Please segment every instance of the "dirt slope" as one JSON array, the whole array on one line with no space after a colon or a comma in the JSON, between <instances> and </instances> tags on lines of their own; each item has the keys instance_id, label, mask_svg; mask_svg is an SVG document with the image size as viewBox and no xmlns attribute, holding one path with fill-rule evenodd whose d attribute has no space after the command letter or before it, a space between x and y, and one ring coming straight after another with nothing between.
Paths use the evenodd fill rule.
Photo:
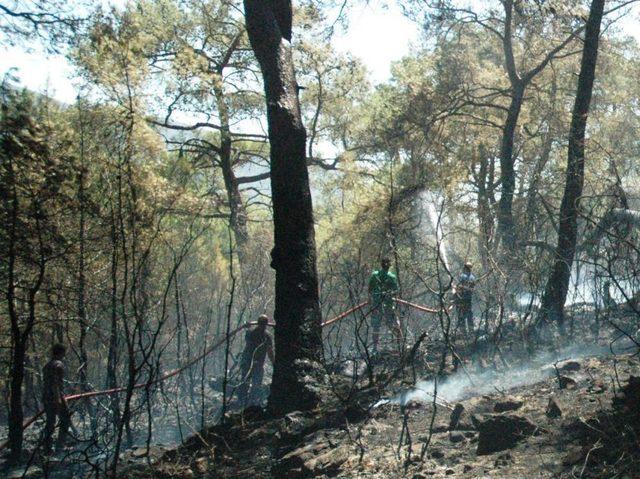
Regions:
<instances>
[{"instance_id":1,"label":"dirt slope","mask_svg":"<svg viewBox=\"0 0 640 479\"><path fill-rule=\"evenodd\" d=\"M415 479L449 477L551 478L600 477L640 478L640 444L639 440L640 388L634 376L640 376L640 363L637 356L627 354L614 357L594 357L565 361L540 372L543 379L531 384L474 396L473 386L464 392L468 398L460 400L453 418L450 404L434 406L433 402L411 401L403 406L389 403L372 408L382 392L371 389L361 391L347 404L337 401L311 413L295 412L281 419L269 419L257 408L230 417L227 425L213 427L192 438L182 447L163 456L152 467L136 465L126 470L126 477L218 478L295 478L299 477L384 478L407 477Z\"/></svg>"}]
</instances>

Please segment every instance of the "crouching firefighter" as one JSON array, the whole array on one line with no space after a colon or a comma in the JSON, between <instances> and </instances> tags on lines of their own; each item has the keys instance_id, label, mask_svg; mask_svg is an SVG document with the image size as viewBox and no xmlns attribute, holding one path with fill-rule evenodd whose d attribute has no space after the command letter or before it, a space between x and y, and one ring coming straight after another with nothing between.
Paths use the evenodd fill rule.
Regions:
<instances>
[{"instance_id":1,"label":"crouching firefighter","mask_svg":"<svg viewBox=\"0 0 640 479\"><path fill-rule=\"evenodd\" d=\"M272 364L274 360L273 355L272 338L266 331L269 319L266 315L260 315L256 328L246 332L245 339L245 347L242 354L241 363L241 382L238 388L238 399L241 406L243 407L257 402L259 398L259 392L262 385L264 370L265 357L268 356Z\"/></svg>"}]
</instances>

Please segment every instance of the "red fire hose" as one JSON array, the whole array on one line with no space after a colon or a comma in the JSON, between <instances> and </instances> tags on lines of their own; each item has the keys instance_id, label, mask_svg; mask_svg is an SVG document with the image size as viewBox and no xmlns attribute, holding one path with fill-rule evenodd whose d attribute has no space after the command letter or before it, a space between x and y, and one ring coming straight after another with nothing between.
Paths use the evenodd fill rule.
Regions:
<instances>
[{"instance_id":1,"label":"red fire hose","mask_svg":"<svg viewBox=\"0 0 640 479\"><path fill-rule=\"evenodd\" d=\"M165 374L151 381L135 384L132 389L138 389L150 386L164 381L179 374L207 356L223 345L228 338L224 337L212 345L199 355L189 361L184 365ZM116 394L126 391L128 387L118 387L106 390L92 391L65 396L66 401L74 401L80 399L84 399L98 396ZM321 324L322 327L326 327L343 319L366 306L369 301L365 301L353 307L333 318L326 321ZM424 312L437 313L439 310L429 308L397 298L394 298L397 303L409 306ZM257 322L250 322L242 325L229 332L229 338L233 337L242 330L249 327L257 324ZM23 423L23 430L26 429L35 422L38 418L44 414L43 409ZM8 444L8 440L0 444L0 451L4 449ZM275 323L268 323L269 326L275 326Z\"/></svg>"}]
</instances>

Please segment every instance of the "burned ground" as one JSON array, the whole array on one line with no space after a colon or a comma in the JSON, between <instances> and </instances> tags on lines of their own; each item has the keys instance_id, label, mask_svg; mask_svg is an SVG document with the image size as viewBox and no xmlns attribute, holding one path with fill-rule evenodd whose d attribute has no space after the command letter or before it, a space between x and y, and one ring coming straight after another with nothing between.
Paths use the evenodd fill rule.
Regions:
<instances>
[{"instance_id":1,"label":"burned ground","mask_svg":"<svg viewBox=\"0 0 640 479\"><path fill-rule=\"evenodd\" d=\"M633 352L606 352L607 340L600 347L571 345L538 356L533 360L522 353L507 355L494 363L465 361L455 372L449 364L439 378L440 392L436 400L426 391L421 395L407 370L388 383L386 389L363 386L347 401L328 400L323 407L311 412L295 412L278 419L269 418L261 408L254 408L228 416L226 424L211 427L192 437L181 447L156 459L152 465L130 465L123 477L303 478L308 477L370 478L491 477L511 478L528 477L562 478L637 477L640 473L639 411L640 407L640 361ZM436 358L432 348L429 354L421 349L419 375L429 384L438 368ZM350 388L343 378L334 378L335 391ZM455 401L447 401L453 391L445 386L464 377L456 386ZM526 379L514 381L511 377L514 370Z\"/></svg>"}]
</instances>

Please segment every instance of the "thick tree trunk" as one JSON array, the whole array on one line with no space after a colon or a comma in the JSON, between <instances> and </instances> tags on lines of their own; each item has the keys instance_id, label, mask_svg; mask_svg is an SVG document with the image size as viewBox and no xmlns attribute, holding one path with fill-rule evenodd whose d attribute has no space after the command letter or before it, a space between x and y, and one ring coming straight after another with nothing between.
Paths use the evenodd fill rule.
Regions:
<instances>
[{"instance_id":1,"label":"thick tree trunk","mask_svg":"<svg viewBox=\"0 0 640 479\"><path fill-rule=\"evenodd\" d=\"M564 320L564 309L576 247L578 210L584 182L585 134L593 87L597 59L600 29L603 13L605 0L592 0L589 18L587 23L580 71L569 136L568 156L565 188L560 208L558 238L554 265L546 286L541 305L542 319L557 321L562 328Z\"/></svg>"},{"instance_id":2,"label":"thick tree trunk","mask_svg":"<svg viewBox=\"0 0 640 479\"><path fill-rule=\"evenodd\" d=\"M19 460L22 451L23 437L23 427L24 415L22 401L22 386L24 378L24 364L26 352L26 343L21 338L17 338L13 347L10 374L9 428L8 435L8 439L11 451L11 458L14 462Z\"/></svg>"},{"instance_id":3,"label":"thick tree trunk","mask_svg":"<svg viewBox=\"0 0 640 479\"><path fill-rule=\"evenodd\" d=\"M321 314L319 306L313 214L305 152L306 132L302 123L291 49L292 4L290 0L244 0L244 6L249 39L261 67L266 95L270 146L272 199L274 220L274 248L272 252L272 266L276 271L275 330L275 360L269 407L275 413L279 414L298 409L310 409L320 401L317 386L321 374L319 364L322 358Z\"/></svg>"},{"instance_id":4,"label":"thick tree trunk","mask_svg":"<svg viewBox=\"0 0 640 479\"><path fill-rule=\"evenodd\" d=\"M506 251L512 251L516 242L515 225L513 214L513 200L516 182L514 150L515 133L524 97L524 93L526 85L522 80L517 80L512 86L511 100L502 135L500 153L500 162L501 172L500 181L502 189L498 207L498 229L500 238Z\"/></svg>"}]
</instances>

